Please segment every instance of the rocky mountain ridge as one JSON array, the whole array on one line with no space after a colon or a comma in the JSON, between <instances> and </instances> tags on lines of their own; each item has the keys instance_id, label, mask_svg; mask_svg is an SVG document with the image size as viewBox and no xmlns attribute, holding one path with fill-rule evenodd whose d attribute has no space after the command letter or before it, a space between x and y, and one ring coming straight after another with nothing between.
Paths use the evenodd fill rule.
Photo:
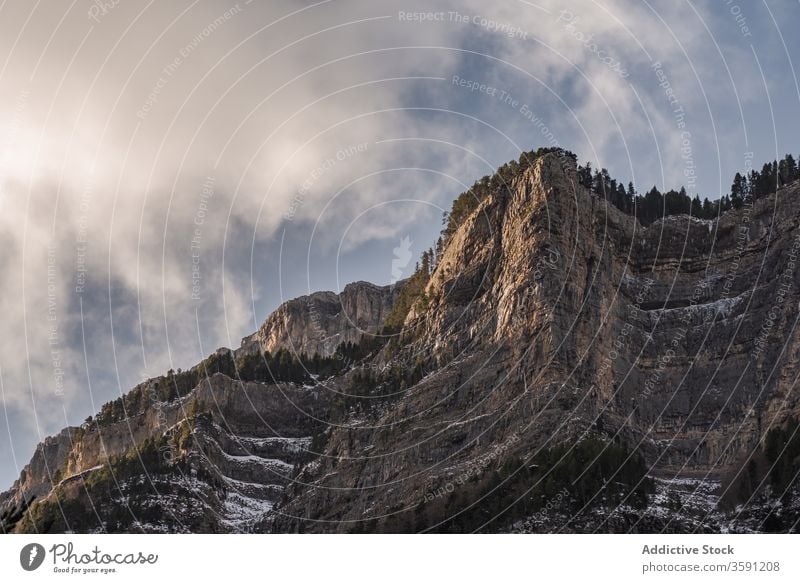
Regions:
<instances>
[{"instance_id":1,"label":"rocky mountain ridge","mask_svg":"<svg viewBox=\"0 0 800 583\"><path fill-rule=\"evenodd\" d=\"M258 331L242 340L241 347L249 347L253 350L272 351L282 348L298 354L331 356L342 342L358 343L363 334L372 335L378 334L396 299L403 281L393 285L379 286L366 282L348 283L340 294L328 291L315 293L286 301L270 315Z\"/></svg>"},{"instance_id":2,"label":"rocky mountain ridge","mask_svg":"<svg viewBox=\"0 0 800 583\"><path fill-rule=\"evenodd\" d=\"M797 182L711 221L673 215L644 227L637 220L587 191L578 180L573 156L550 151L484 198L449 237L396 335L383 328L403 289L361 283L348 286L339 297L327 291L284 303L237 351L224 351L164 398L163 386L142 388L136 417L124 416L102 426L69 429L42 443L18 482L0 498L0 518L6 530L365 532L468 531L476 530L614 532L794 530L798 517L796 422L800 409L793 383L797 380L800 188ZM280 350L336 361L327 371L289 382L261 373L240 379L250 360ZM337 349L343 343L362 346L349 356ZM96 509L91 501L107 495L113 502Z\"/></svg>"}]
</instances>

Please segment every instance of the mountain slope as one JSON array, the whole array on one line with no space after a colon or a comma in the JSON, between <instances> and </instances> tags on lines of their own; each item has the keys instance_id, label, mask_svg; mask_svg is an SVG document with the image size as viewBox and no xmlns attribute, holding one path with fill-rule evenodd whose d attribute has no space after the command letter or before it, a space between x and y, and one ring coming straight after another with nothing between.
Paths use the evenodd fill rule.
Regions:
<instances>
[{"instance_id":1,"label":"mountain slope","mask_svg":"<svg viewBox=\"0 0 800 583\"><path fill-rule=\"evenodd\" d=\"M130 404L135 415L106 414L94 426L68 430L44 443L13 489L0 496L0 520L13 531L106 529L116 531L497 531L649 531L793 530L800 515L796 479L800 449L796 431L800 407L794 385L797 378L800 186L796 183L710 222L674 215L644 227L579 184L573 155L549 151L482 198L451 232L427 282L416 294L399 333L388 338L380 335L401 290L360 283L337 296L325 292L283 304L235 353L223 350L187 377L166 396L161 388L141 388ZM250 361L283 350L306 357L307 374L282 357L268 361L267 374ZM345 355L339 342L360 344ZM103 494L115 500L97 509Z\"/></svg>"}]
</instances>

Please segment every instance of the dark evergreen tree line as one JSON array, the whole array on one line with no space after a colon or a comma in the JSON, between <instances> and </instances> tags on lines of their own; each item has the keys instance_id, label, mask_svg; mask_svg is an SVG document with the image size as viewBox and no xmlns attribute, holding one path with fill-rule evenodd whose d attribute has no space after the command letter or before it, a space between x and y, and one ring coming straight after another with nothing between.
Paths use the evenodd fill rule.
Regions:
<instances>
[{"instance_id":1,"label":"dark evergreen tree line","mask_svg":"<svg viewBox=\"0 0 800 583\"><path fill-rule=\"evenodd\" d=\"M513 456L497 468L488 468L456 487L441 489L442 494L422 500L415 509L393 515L383 522L377 521L357 525L356 532L442 532L447 533L494 532L540 511L570 517L586 505L589 513L598 507L615 508L622 502L635 508L645 508L655 490L654 483L647 475L648 466L639 454L632 455L624 445L616 442L607 442L595 436L571 445L561 445L541 452L528 462ZM554 524L563 524L563 519L553 515Z\"/></svg>"},{"instance_id":2,"label":"dark evergreen tree line","mask_svg":"<svg viewBox=\"0 0 800 583\"><path fill-rule=\"evenodd\" d=\"M369 367L355 370L350 376L345 391L335 395L331 407L331 416L335 423L343 421L347 412L351 411L357 414L369 413L374 408L399 399L408 388L416 384L425 376L426 370L422 361L418 359L413 366L390 365L379 369Z\"/></svg>"},{"instance_id":3,"label":"dark evergreen tree line","mask_svg":"<svg viewBox=\"0 0 800 583\"><path fill-rule=\"evenodd\" d=\"M684 187L661 193L655 185L646 193L638 193L632 181L626 184L611 177L607 169L593 170L590 162L578 167L578 181L597 196L606 200L625 213L636 216L643 224L649 224L662 217L679 214L688 214L703 219L712 219L732 208L740 208L747 200L754 201L773 193L782 186L800 178L800 166L791 154L786 154L783 159L765 163L760 171L753 169L744 175L737 172L733 179L730 192L715 200L689 195ZM538 150L523 153L517 162L513 160L499 167L493 175L487 175L476 181L470 189L456 197L449 212L443 215L442 237L437 245L437 256L443 244L490 193L509 188L513 179L533 164L535 160L545 154L554 152L569 160L576 160L575 153L559 148L539 148Z\"/></svg>"},{"instance_id":4,"label":"dark evergreen tree line","mask_svg":"<svg viewBox=\"0 0 800 583\"><path fill-rule=\"evenodd\" d=\"M611 177L605 168L593 172L590 163L578 167L579 182L595 195L606 200L625 213L636 216L643 224L649 224L662 217L680 214L689 214L700 219L712 219L732 208L740 208L748 201L754 201L774 193L778 188L800 178L800 168L791 154L787 154L782 160L764 164L760 172L754 169L744 175L737 172L733 179L730 192L713 201L705 197L702 201L698 195L691 197L684 187L661 194L655 185L645 194L638 194L632 182L625 186Z\"/></svg>"},{"instance_id":5,"label":"dark evergreen tree line","mask_svg":"<svg viewBox=\"0 0 800 583\"><path fill-rule=\"evenodd\" d=\"M794 418L790 418L783 424L769 430L763 441L762 447L753 453L743 470L733 475L733 481L726 488L723 504L729 510L743 505L750 508L755 518L763 523L761 528L767 532L796 532L800 523L797 501L800 490L800 423ZM773 497L780 500L780 506L764 503L764 498L769 493Z\"/></svg>"},{"instance_id":6,"label":"dark evergreen tree line","mask_svg":"<svg viewBox=\"0 0 800 583\"><path fill-rule=\"evenodd\" d=\"M398 334L412 306L420 299L425 307L429 299L425 295L425 289L435 268L438 258L432 248L423 252L420 262L416 264L414 273L403 282L397 299L385 321L382 333L386 335Z\"/></svg>"}]
</instances>

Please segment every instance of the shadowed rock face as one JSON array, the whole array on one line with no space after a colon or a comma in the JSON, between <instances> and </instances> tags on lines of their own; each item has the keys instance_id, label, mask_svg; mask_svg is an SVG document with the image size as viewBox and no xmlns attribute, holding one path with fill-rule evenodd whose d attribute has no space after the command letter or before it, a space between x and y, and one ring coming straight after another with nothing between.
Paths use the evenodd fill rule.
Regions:
<instances>
[{"instance_id":1,"label":"shadowed rock face","mask_svg":"<svg viewBox=\"0 0 800 583\"><path fill-rule=\"evenodd\" d=\"M295 466L307 459L313 436L324 428L320 420L328 411L327 395L316 388L281 384L243 383L218 373L204 380L185 398L147 408L146 413L99 428L71 428L44 442L11 490L3 495L2 506L4 511L35 501L30 511L38 520L16 522L17 531L126 531L139 532L248 531L278 502Z\"/></svg>"},{"instance_id":2,"label":"shadowed rock face","mask_svg":"<svg viewBox=\"0 0 800 583\"><path fill-rule=\"evenodd\" d=\"M184 423L192 429L158 471L189 476L183 495L202 501L179 509L167 495L147 494L146 501L186 514L182 522L167 518L143 530L353 531L368 523L374 529L406 531L434 528L437 520L479 503L479 485L512 460L529 469L539 453L588 438L613 439L641 458L659 484L646 512L627 514L623 504L603 520L588 514L521 520L513 530L719 530L725 519L716 502L752 455L758 456L766 433L800 414L796 383L799 345L796 325L800 284L800 186L796 184L711 222L675 215L645 227L579 186L573 159L548 153L514 179L510 187L487 196L449 239L421 299L411 308L400 335L353 369L313 387L236 382L218 373L178 402L157 407L127 424L98 431L69 429L43 443L13 489L0 497L0 511L20 510L24 500L53 498L50 473L63 467L63 476L80 476L154 437L180 441ZM357 282L338 295L326 291L284 303L242 346L243 353L285 348L296 353L331 355L338 344L380 331L399 290ZM387 397L388 378L377 373L387 367L421 372ZM341 397L368 374L371 393ZM193 418L184 412L192 402L202 403L204 413ZM86 499L71 480L71 499ZM741 529L762 527L756 516ZM682 512L661 502L681 500Z\"/></svg>"}]
</instances>

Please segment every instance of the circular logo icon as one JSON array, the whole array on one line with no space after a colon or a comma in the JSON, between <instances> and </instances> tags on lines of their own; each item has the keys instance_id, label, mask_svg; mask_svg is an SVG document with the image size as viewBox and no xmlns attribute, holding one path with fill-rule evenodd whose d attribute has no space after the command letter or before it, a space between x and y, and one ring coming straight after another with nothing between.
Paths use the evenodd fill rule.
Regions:
<instances>
[{"instance_id":1,"label":"circular logo icon","mask_svg":"<svg viewBox=\"0 0 800 583\"><path fill-rule=\"evenodd\" d=\"M33 571L41 566L45 558L45 550L43 546L37 543L30 543L23 547L20 553L20 563L23 569L27 571Z\"/></svg>"}]
</instances>

